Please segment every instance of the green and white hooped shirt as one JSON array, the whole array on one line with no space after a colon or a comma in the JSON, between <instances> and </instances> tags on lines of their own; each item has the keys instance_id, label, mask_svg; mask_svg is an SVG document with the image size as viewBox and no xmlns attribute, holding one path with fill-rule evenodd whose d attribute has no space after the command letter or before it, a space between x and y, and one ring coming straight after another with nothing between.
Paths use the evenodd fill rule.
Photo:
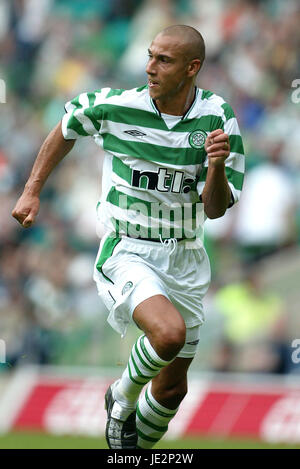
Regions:
<instances>
[{"instance_id":1,"label":"green and white hooped shirt","mask_svg":"<svg viewBox=\"0 0 300 469\"><path fill-rule=\"evenodd\" d=\"M98 209L98 215L107 229L118 237L122 235L155 239L180 238L192 239L201 238L205 217L200 197L205 184L208 163L204 145L206 136L215 129L222 128L229 136L231 152L226 161L226 173L232 194L233 203L238 201L242 189L244 174L244 150L239 128L232 108L220 97L207 90L196 88L195 99L186 114L180 118L174 119L161 115L150 96L147 85L142 87L129 90L104 88L91 93L83 93L65 105L66 113L62 120L62 130L65 139L76 139L90 135L105 152L103 171L102 195Z\"/></svg>"}]
</instances>

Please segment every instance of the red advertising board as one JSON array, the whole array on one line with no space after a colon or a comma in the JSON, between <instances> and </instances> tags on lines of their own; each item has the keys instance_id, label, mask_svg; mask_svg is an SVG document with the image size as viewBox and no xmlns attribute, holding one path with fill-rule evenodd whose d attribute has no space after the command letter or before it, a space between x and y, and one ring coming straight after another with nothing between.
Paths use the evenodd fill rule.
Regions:
<instances>
[{"instance_id":1,"label":"red advertising board","mask_svg":"<svg viewBox=\"0 0 300 469\"><path fill-rule=\"evenodd\" d=\"M232 391L221 391L213 388L208 391L205 398L195 410L185 430L185 434L194 435L204 434L225 437L233 436L238 437L257 437L270 442L287 442L291 443L300 442L300 391L291 391L283 390L280 392L271 392L267 390L259 392L244 391L234 392L234 385Z\"/></svg>"},{"instance_id":2,"label":"red advertising board","mask_svg":"<svg viewBox=\"0 0 300 469\"><path fill-rule=\"evenodd\" d=\"M279 442L300 443L300 386L275 386L269 382L257 384L230 382L225 383L199 379L191 381L189 393L169 428L168 437L207 435L225 437L255 437L271 442ZM106 418L104 407L104 395L111 380L103 378L92 378L73 379L52 376L48 377L37 375L24 395L19 393L21 401L10 415L10 428L21 430L33 429L58 434L75 434L100 435L104 434Z\"/></svg>"},{"instance_id":3,"label":"red advertising board","mask_svg":"<svg viewBox=\"0 0 300 469\"><path fill-rule=\"evenodd\" d=\"M27 429L42 430L53 433L60 434L81 434L98 435L104 433L105 425L106 413L104 409L104 395L110 381L100 380L96 382L87 380L81 380L77 381L69 380L49 380L42 378L32 388L31 392L16 416L13 422L13 428L22 430Z\"/></svg>"}]
</instances>

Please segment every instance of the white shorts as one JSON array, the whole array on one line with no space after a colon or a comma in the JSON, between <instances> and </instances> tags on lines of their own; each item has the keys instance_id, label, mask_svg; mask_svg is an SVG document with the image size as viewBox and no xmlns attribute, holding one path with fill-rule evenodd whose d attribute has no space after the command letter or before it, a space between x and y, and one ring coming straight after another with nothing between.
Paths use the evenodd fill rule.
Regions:
<instances>
[{"instance_id":1,"label":"white shorts","mask_svg":"<svg viewBox=\"0 0 300 469\"><path fill-rule=\"evenodd\" d=\"M113 328L123 336L125 335L128 325L132 320L132 315L136 307L143 301L155 295L161 294L169 299L183 317L187 329L185 345L178 356L190 357L194 356L199 338L199 327L204 321L202 300L208 289L210 281L210 267L208 257L202 244L197 248L189 249L186 241L172 242L167 245L159 242L136 239L126 237L118 238L107 235L101 241L94 269L94 279L97 285L98 293L109 312L108 321Z\"/></svg>"}]
</instances>

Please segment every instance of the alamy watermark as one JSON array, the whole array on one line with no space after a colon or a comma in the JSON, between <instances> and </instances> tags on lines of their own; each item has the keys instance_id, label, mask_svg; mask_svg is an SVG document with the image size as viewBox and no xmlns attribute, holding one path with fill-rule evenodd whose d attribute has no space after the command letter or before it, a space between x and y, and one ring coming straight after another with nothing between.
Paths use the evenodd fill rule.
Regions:
<instances>
[{"instance_id":1,"label":"alamy watermark","mask_svg":"<svg viewBox=\"0 0 300 469\"><path fill-rule=\"evenodd\" d=\"M107 207L109 211L104 218L110 218L110 228L116 237L125 236L132 238L140 238L161 241L172 238L181 239L188 241L193 241L197 238L203 241L203 232L202 228L204 221L203 203L172 203L170 204L158 202L131 202L131 197L123 194L111 204Z\"/></svg>"},{"instance_id":2,"label":"alamy watermark","mask_svg":"<svg viewBox=\"0 0 300 469\"><path fill-rule=\"evenodd\" d=\"M294 350L295 349L292 353L291 358L293 363L295 364L299 364L300 362L300 339L294 339L291 344L291 346Z\"/></svg>"},{"instance_id":3,"label":"alamy watermark","mask_svg":"<svg viewBox=\"0 0 300 469\"><path fill-rule=\"evenodd\" d=\"M297 88L292 92L291 97L291 101L295 104L299 104L300 102L300 78L296 79L294 79L291 85L292 87L293 88Z\"/></svg>"},{"instance_id":4,"label":"alamy watermark","mask_svg":"<svg viewBox=\"0 0 300 469\"><path fill-rule=\"evenodd\" d=\"M4 340L0 339L0 364L6 363L6 345Z\"/></svg>"},{"instance_id":5,"label":"alamy watermark","mask_svg":"<svg viewBox=\"0 0 300 469\"><path fill-rule=\"evenodd\" d=\"M2 79L0 79L0 103L6 103L6 84L4 80Z\"/></svg>"}]
</instances>

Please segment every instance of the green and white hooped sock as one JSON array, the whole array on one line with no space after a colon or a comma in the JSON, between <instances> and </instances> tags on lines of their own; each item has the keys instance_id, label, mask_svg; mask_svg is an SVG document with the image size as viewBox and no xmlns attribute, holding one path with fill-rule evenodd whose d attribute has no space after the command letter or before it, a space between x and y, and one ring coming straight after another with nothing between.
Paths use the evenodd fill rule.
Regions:
<instances>
[{"instance_id":1,"label":"green and white hooped sock","mask_svg":"<svg viewBox=\"0 0 300 469\"><path fill-rule=\"evenodd\" d=\"M114 397L124 409L135 409L139 395L143 387L154 377L159 373L161 369L173 361L174 360L166 361L160 358L157 354L146 336L142 335L137 340L133 347L127 366L123 373L121 378L114 388L113 393Z\"/></svg>"},{"instance_id":2,"label":"green and white hooped sock","mask_svg":"<svg viewBox=\"0 0 300 469\"><path fill-rule=\"evenodd\" d=\"M174 410L168 409L157 402L151 392L151 384L146 390L145 394L139 399L136 412L136 424L138 436L137 448L148 449L152 448L162 437L168 429L168 424L172 418L176 415L178 408Z\"/></svg>"}]
</instances>

